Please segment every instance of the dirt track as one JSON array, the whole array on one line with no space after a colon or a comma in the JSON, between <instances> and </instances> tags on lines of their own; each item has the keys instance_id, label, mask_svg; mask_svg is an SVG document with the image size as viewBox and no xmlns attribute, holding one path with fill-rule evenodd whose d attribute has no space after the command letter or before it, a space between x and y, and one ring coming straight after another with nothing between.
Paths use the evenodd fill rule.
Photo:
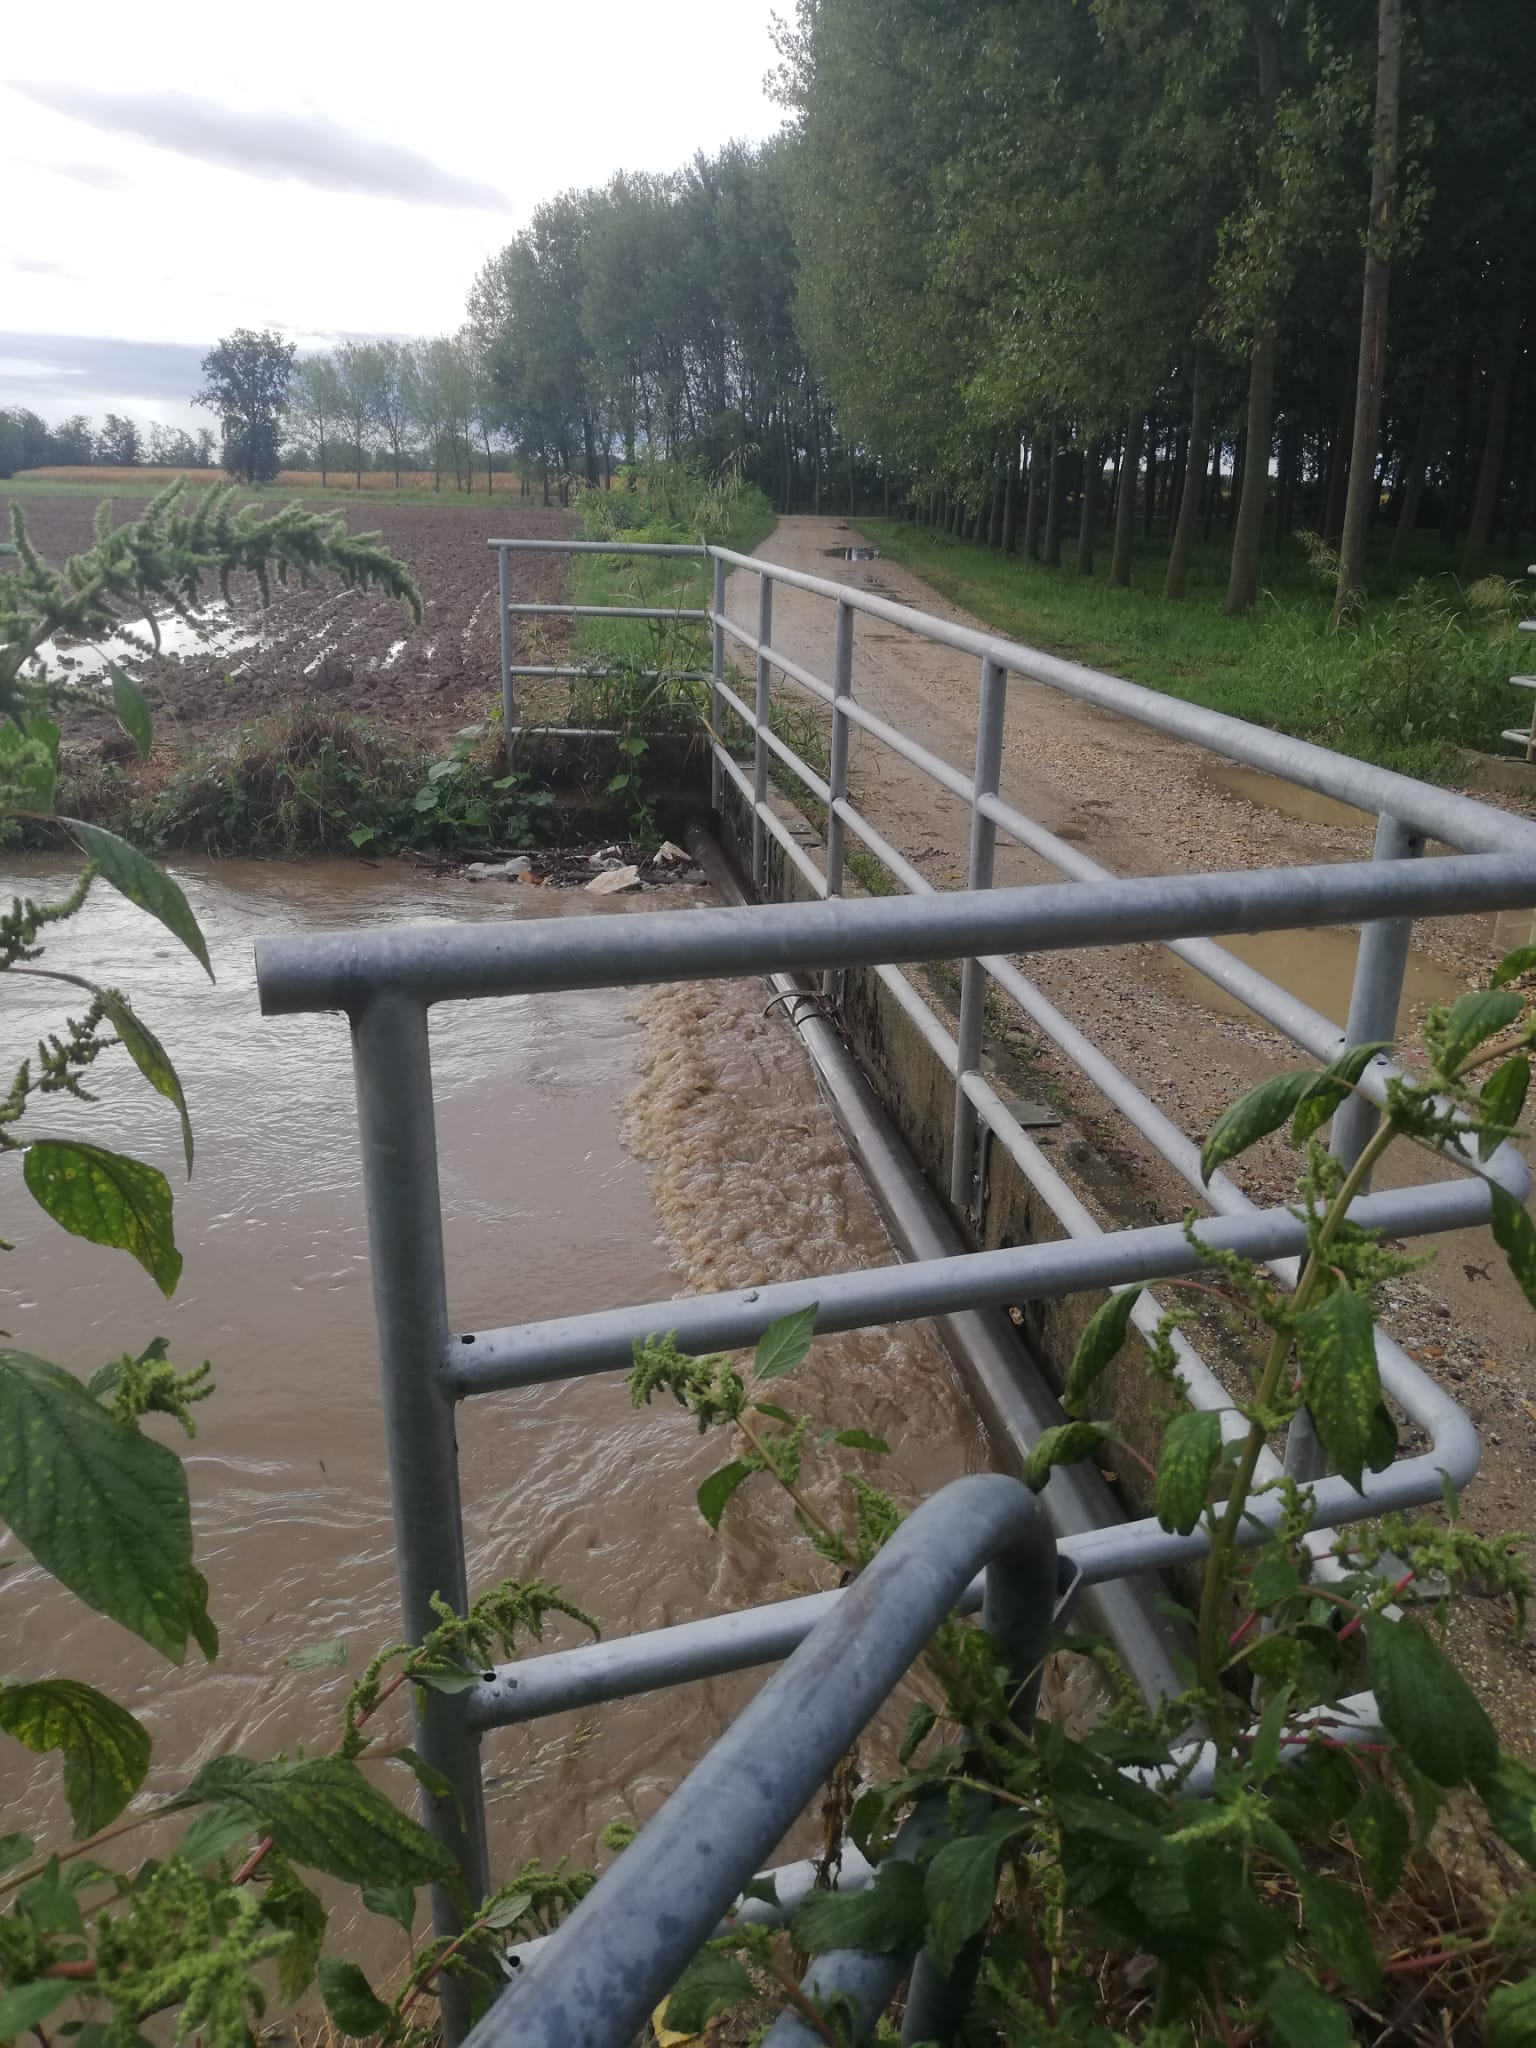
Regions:
<instances>
[{"instance_id":1,"label":"dirt track","mask_svg":"<svg viewBox=\"0 0 1536 2048\"><path fill-rule=\"evenodd\" d=\"M484 712L499 675L495 560L486 538L555 536L571 531L571 514L523 503L514 495L430 505L368 502L343 508L352 531L376 531L413 572L425 602L421 624L390 599L318 584L308 589L274 586L272 605L264 610L254 584L237 590L228 625L250 643L130 666L146 685L168 731L173 721L190 737L208 736L249 720L283 700L306 695L335 708L358 711L387 727L425 733L451 731ZM83 496L27 499L24 509L33 540L47 559L55 564L90 544L95 502ZM513 557L514 597L535 600L558 595L565 571L554 557ZM84 707L69 723L71 738L98 737L112 745L115 728L107 714ZM114 499L119 520L136 514L144 498Z\"/></svg>"},{"instance_id":2,"label":"dirt track","mask_svg":"<svg viewBox=\"0 0 1536 2048\"><path fill-rule=\"evenodd\" d=\"M1010 802L1120 874L1241 868L1369 857L1373 820L1301 793L1312 818L1294 818L1249 797L1283 794L1190 746L1016 677L1011 679L1001 790ZM1027 970L1059 1009L1108 1052L1189 1137L1200 1139L1222 1107L1266 1075L1298 1063L1292 1048L1156 946L1032 957ZM1484 1231L1441 1238L1432 1271L1394 1284L1386 1326L1462 1403L1482 1430L1485 1464L1466 1501L1469 1521L1485 1531L1531 1527L1530 1484L1536 1461L1536 1321ZM973 766L979 662L867 618L856 625L853 692L864 703L966 773ZM969 827L965 807L869 736L854 732L851 748L851 800L938 888L964 885ZM1188 1187L1119 1120L1032 1024L1022 1024L1023 1058L1063 1105L1069 1128L1042 1135L1062 1168L1074 1139L1084 1137L1114 1165L1130 1200L1167 1219L1183 1213ZM840 550L864 539L830 519L785 518L760 550L768 559L978 626L913 573L890 561L846 562ZM1422 926L1402 1024L1481 978L1498 954L1534 937L1530 915ZM1323 933L1238 941L1236 951L1332 1017L1345 1013L1354 938ZM1507 1742L1532 1753L1531 1681L1536 1651L1509 1643L1500 1629L1468 1628L1461 1652L1497 1710ZM818 673L831 674L832 606L781 585L775 592L773 644ZM1235 1177L1260 1202L1287 1199L1295 1156L1272 1144L1240 1163ZM1003 884L1060 880L1039 858L999 838L996 879ZM728 585L728 610L755 632L757 579L735 574ZM1418 1176L1429 1162L1405 1151L1386 1161L1383 1184Z\"/></svg>"}]
</instances>

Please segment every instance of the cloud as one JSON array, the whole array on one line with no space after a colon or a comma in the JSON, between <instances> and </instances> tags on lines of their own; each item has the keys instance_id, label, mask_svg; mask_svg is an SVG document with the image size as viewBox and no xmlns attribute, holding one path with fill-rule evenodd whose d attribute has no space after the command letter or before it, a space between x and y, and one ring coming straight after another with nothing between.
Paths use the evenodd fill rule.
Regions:
<instances>
[{"instance_id":1,"label":"cloud","mask_svg":"<svg viewBox=\"0 0 1536 2048\"><path fill-rule=\"evenodd\" d=\"M67 277L72 275L63 264L53 260L23 256L13 256L8 259L12 268L23 273Z\"/></svg>"},{"instance_id":2,"label":"cloud","mask_svg":"<svg viewBox=\"0 0 1536 2048\"><path fill-rule=\"evenodd\" d=\"M175 91L110 91L69 83L14 83L14 89L52 110L106 132L127 133L174 153L262 178L295 181L323 189L459 209L505 210L508 201L495 187L459 175L402 146L360 135L318 115L250 112Z\"/></svg>"},{"instance_id":3,"label":"cloud","mask_svg":"<svg viewBox=\"0 0 1536 2048\"><path fill-rule=\"evenodd\" d=\"M185 403L202 382L201 361L210 344L145 342L106 337L85 337L0 331L0 405L59 400L86 411L133 401Z\"/></svg>"},{"instance_id":4,"label":"cloud","mask_svg":"<svg viewBox=\"0 0 1536 2048\"><path fill-rule=\"evenodd\" d=\"M131 180L119 172L107 166L86 162L71 162L53 167L57 174L94 189L105 191L119 191L131 189Z\"/></svg>"}]
</instances>

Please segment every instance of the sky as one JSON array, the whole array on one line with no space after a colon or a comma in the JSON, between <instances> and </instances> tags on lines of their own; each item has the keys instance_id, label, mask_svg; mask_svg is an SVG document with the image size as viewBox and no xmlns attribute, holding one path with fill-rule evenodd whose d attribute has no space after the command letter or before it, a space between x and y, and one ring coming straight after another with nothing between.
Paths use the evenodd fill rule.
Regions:
<instances>
[{"instance_id":1,"label":"sky","mask_svg":"<svg viewBox=\"0 0 1536 2048\"><path fill-rule=\"evenodd\" d=\"M432 334L457 328L474 274L527 220L540 200L627 169L666 171L731 139L761 140L783 117L765 92L775 0L442 0L369 9L335 0L264 0L256 9L211 8L205 0L77 0L72 7L8 9L0 74L0 406L24 404L51 420L112 410L192 428L212 421L188 405L204 350L238 325L276 328L307 350L355 336Z\"/></svg>"}]
</instances>

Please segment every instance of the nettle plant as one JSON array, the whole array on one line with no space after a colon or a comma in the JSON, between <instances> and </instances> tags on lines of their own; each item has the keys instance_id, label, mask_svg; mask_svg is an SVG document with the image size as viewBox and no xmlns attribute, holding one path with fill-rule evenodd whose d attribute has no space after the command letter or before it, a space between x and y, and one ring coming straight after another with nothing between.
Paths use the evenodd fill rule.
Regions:
<instances>
[{"instance_id":1,"label":"nettle plant","mask_svg":"<svg viewBox=\"0 0 1536 2048\"><path fill-rule=\"evenodd\" d=\"M892 1779L859 1785L853 1763L841 1773L848 1836L878 1868L867 1890L812 1893L783 1932L739 1923L704 1950L671 1997L666 2024L688 2030L763 1995L788 2001L828 2044L852 2040L852 2011L800 1989L806 1957L846 1948L930 1959L952 1989L955 2040L1053 2048L1062 2043L1275 2043L1280 2048L1345 2048L1356 2041L1463 2040L1520 2048L1536 2039L1536 1893L1507 1885L1437 1894L1423 1848L1445 1803L1462 1806L1529 1863L1536 1863L1536 1770L1501 1749L1488 1715L1437 1640L1458 1586L1496 1595L1520 1621L1531 1586L1518 1539L1481 1540L1464 1526L1448 1486L1442 1515L1390 1515L1346 1531L1322 1557L1309 1548L1311 1495L1290 1477L1259 1481L1261 1455L1305 1406L1333 1469L1355 1484L1392 1461L1397 1429L1379 1381L1372 1326L1381 1285L1412 1264L1347 1219L1348 1206L1394 1141L1483 1162L1519 1128L1536 1021L1514 984L1536 968L1536 947L1505 959L1490 988L1429 1014L1424 1078L1393 1078L1378 1129L1348 1170L1325 1151L1318 1136L1381 1046L1356 1048L1325 1071L1293 1071L1266 1082L1222 1115L1203 1147L1205 1175L1286 1126L1303 1155L1297 1210L1308 1247L1294 1292L1248 1261L1201 1244L1200 1291L1261 1342L1236 1437L1186 1401L1171 1336L1183 1313L1162 1317L1148 1360L1168 1399L1154 1479L1156 1516L1167 1530L1208 1535L1198 1614L1177 1610L1194 1635L1182 1696L1150 1709L1101 1641L1063 1640L1100 1663L1116 1702L1085 1735L1021 1716L1001 1652L978 1628L949 1624L930 1648ZM638 1347L631 1385L637 1403L667 1389L707 1428L734 1428L740 1453L699 1488L699 1508L714 1526L735 1490L760 1473L785 1489L814 1548L843 1570L857 1570L900 1517L861 1471L841 1473L852 1499L841 1527L819 1506L838 1486L805 1487L804 1462L846 1445L877 1456L886 1446L863 1432L822 1429L764 1396L806 1354L815 1309L768 1331L749 1375L722 1358L684 1357L669 1338ZM1112 1428L1088 1413L1095 1383L1125 1345L1137 1287L1112 1295L1087 1324L1063 1389L1068 1420L1039 1439L1022 1476L1039 1490L1055 1467L1108 1451ZM1536 1304L1536 1230L1523 1207L1490 1180L1493 1232L1527 1298ZM1369 1687L1382 1728L1363 1742L1339 1703ZM1409 1614L1410 1588L1434 1597Z\"/></svg>"},{"instance_id":2,"label":"nettle plant","mask_svg":"<svg viewBox=\"0 0 1536 2048\"><path fill-rule=\"evenodd\" d=\"M445 1974L465 1980L472 2003L484 2003L500 1980L488 1944L547 1930L593 1880L528 1864L486 1901L467 1899L451 1855L369 1775L380 1764L403 1792L453 1796L383 1708L410 1687L456 1691L557 1613L591 1626L553 1587L540 1581L492 1587L461 1616L445 1608L423 1643L380 1651L349 1692L334 1744L315 1755L212 1758L174 1795L145 1800L152 1739L129 1710L71 1675L7 1673L0 1685L0 1731L34 1752L58 1757L73 1839L40 1845L0 1824L0 2039L68 2040L81 2048L133 2048L155 2014L215 2048L243 2048L272 1996L291 2006L317 1981L336 2030L404 2042L436 2031L436 1993ZM0 921L0 973L75 990L87 1001L19 1063L0 1107L0 1152L19 1162L21 1183L54 1221L79 1238L129 1252L169 1298L181 1273L169 1181L153 1165L69 1135L33 1135L26 1120L42 1097L89 1105L98 1062L118 1048L179 1115L189 1174L194 1146L183 1087L166 1049L123 992L42 964L47 938L105 883L156 919L212 974L205 939L177 881L111 832L52 814L61 686L34 659L56 632L90 640L158 607L190 617L207 577L328 574L420 604L406 571L372 540L291 506L269 520L233 514L222 491L186 511L175 487L125 527L99 519L96 546L55 573L35 555L17 514L18 570L0 580L0 818L54 823L87 856L77 882L55 903L16 899ZM213 1394L208 1363L180 1370L159 1336L135 1340L86 1378L17 1348L0 1348L0 1513L15 1546L0 1563L30 1563L179 1667L192 1648L212 1662L220 1644L197 1563L185 1467L158 1430L194 1432L194 1406ZM453 1892L466 1924L462 1936L417 1945L399 1982L381 1996L352 1961L323 1954L328 1911L301 1871L355 1886L367 1910L414 1928L419 1888L433 1882ZM110 677L116 715L146 756L152 741L149 706L120 669ZM302 1649L287 1661L302 1669L342 1665L344 1642ZM124 1862L120 1842L154 1824L155 1856Z\"/></svg>"}]
</instances>

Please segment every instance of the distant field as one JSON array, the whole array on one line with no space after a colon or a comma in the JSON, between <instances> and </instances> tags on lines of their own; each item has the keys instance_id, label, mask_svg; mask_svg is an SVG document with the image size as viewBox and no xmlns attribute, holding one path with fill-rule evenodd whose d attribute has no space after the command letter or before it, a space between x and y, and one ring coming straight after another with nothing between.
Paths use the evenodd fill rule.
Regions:
<instances>
[{"instance_id":1,"label":"distant field","mask_svg":"<svg viewBox=\"0 0 1536 2048\"><path fill-rule=\"evenodd\" d=\"M23 487L51 484L83 485L101 489L157 487L184 475L192 485L205 486L229 481L221 469L185 469L148 465L133 467L90 465L54 465L25 470L4 481ZM275 488L356 492L357 482L354 472L330 471L323 483L319 470L284 470L276 479ZM434 472L402 470L399 487L401 494L434 493ZM362 475L362 492L394 495L396 489L394 471L369 471ZM502 472L495 477L496 494L517 494L518 478ZM442 493L453 495L456 487L450 474L442 479ZM474 495L484 495L485 480L482 472L476 475Z\"/></svg>"}]
</instances>

